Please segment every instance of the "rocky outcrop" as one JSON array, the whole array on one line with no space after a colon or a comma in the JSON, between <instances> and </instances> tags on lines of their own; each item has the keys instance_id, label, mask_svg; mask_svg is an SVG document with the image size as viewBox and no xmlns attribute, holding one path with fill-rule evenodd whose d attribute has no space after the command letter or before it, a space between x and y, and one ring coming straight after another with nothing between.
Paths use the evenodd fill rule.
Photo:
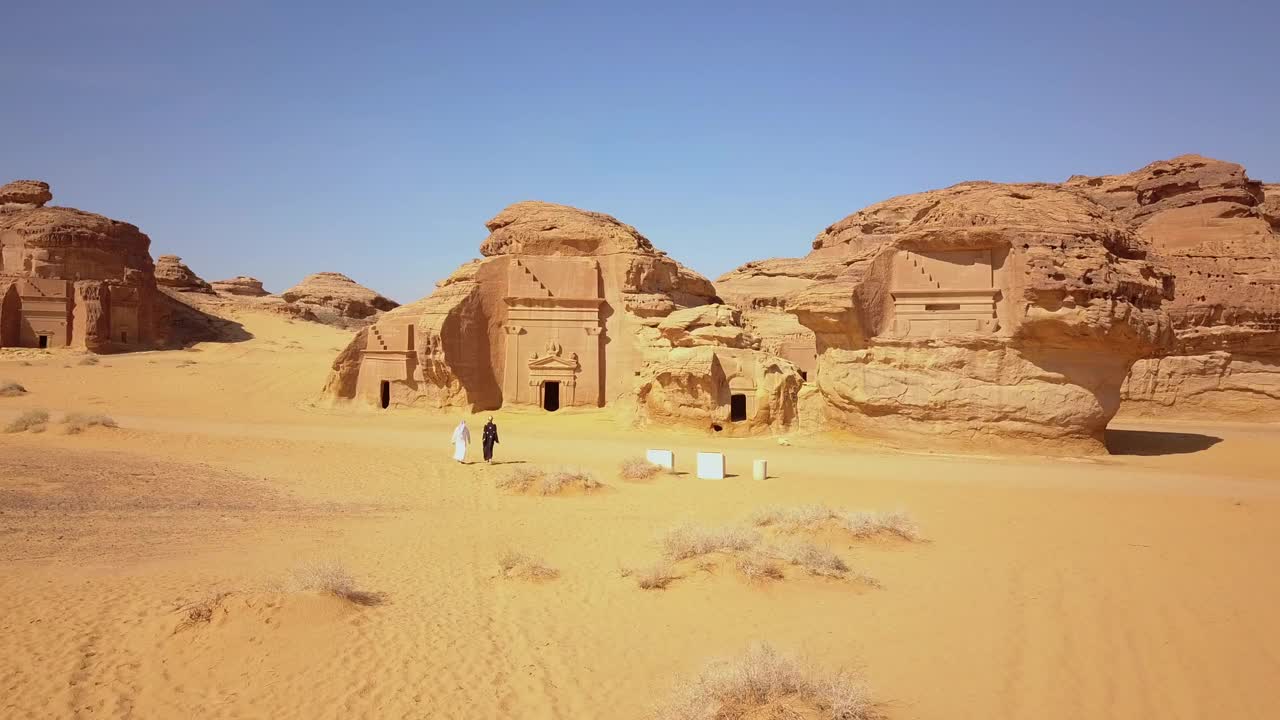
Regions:
<instances>
[{"instance_id":1,"label":"rocky outcrop","mask_svg":"<svg viewBox=\"0 0 1280 720\"><path fill-rule=\"evenodd\" d=\"M49 183L31 180L16 180L0 187L0 210L12 210L33 209L42 207L53 199Z\"/></svg>"},{"instance_id":2,"label":"rocky outcrop","mask_svg":"<svg viewBox=\"0 0 1280 720\"><path fill-rule=\"evenodd\" d=\"M310 312L321 322L346 327L362 327L375 321L380 314L398 307L397 303L356 282L343 274L332 272L322 272L307 276L303 281L280 294L280 298L289 304Z\"/></svg>"},{"instance_id":3,"label":"rocky outcrop","mask_svg":"<svg viewBox=\"0 0 1280 720\"><path fill-rule=\"evenodd\" d=\"M892 441L964 449L979 437L1006 447L1049 452L1102 452L1104 427L1119 407L1121 383L1134 361L1166 347L1173 337L1162 307L1174 290L1168 271L1149 257L1149 246L1101 204L1059 185L971 183L879 202L828 227L819 234L806 258L752 263L722 278L716 288L725 298L758 315L761 339L783 344L794 329L776 318L780 309L794 316L812 336L817 363L809 378L817 387L801 405L820 407L829 425ZM776 283L786 292L766 289Z\"/></svg>"},{"instance_id":4,"label":"rocky outcrop","mask_svg":"<svg viewBox=\"0 0 1280 720\"><path fill-rule=\"evenodd\" d=\"M733 309L720 305L710 282L659 252L633 228L609 216L560 205L530 202L512 205L486 224L491 232L481 245L483 258L466 264L440 283L429 297L385 314L337 358L325 390L330 399L353 399L375 407L405 406L483 410L503 406L616 407L649 421L687 423L709 430L718 425L730 432L763 432L794 422L797 377L782 360L757 357ZM731 406L733 394L751 394L747 417L735 420ZM694 382L680 364L716 367L715 373ZM683 350L693 351L694 359L685 360Z\"/></svg>"},{"instance_id":5,"label":"rocky outcrop","mask_svg":"<svg viewBox=\"0 0 1280 720\"><path fill-rule=\"evenodd\" d=\"M263 297L269 294L264 288L262 281L248 276L238 276L231 279L215 281L210 283L215 292L226 295L248 297Z\"/></svg>"},{"instance_id":6,"label":"rocky outcrop","mask_svg":"<svg viewBox=\"0 0 1280 720\"><path fill-rule=\"evenodd\" d=\"M149 253L150 239L134 225L72 208L44 206L53 198L47 184L35 181L19 181L0 187L0 297L11 297L0 310L0 345L56 348L70 346L94 351L125 350L154 346L167 341L167 323L157 309L157 293L153 262Z\"/></svg>"},{"instance_id":7,"label":"rocky outcrop","mask_svg":"<svg viewBox=\"0 0 1280 720\"><path fill-rule=\"evenodd\" d=\"M173 255L162 255L155 261L155 277L158 285L180 292L190 292L213 293L212 287L184 264L179 256Z\"/></svg>"},{"instance_id":8,"label":"rocky outcrop","mask_svg":"<svg viewBox=\"0 0 1280 720\"><path fill-rule=\"evenodd\" d=\"M1071 178L1065 185L1112 210L1132 231L1146 241L1176 277L1176 295L1166 306L1177 335L1173 345L1136 364L1123 390L1126 413L1235 419L1280 419L1280 231L1276 219L1279 197L1267 195L1269 187L1249 178L1241 165L1193 155L1157 162L1127 175Z\"/></svg>"}]
</instances>

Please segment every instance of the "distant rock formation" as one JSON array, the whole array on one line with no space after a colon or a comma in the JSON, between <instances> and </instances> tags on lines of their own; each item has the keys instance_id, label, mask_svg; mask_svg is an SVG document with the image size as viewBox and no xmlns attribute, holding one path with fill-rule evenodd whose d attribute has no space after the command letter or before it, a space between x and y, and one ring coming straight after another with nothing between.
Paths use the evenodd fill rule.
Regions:
<instances>
[{"instance_id":1,"label":"distant rock formation","mask_svg":"<svg viewBox=\"0 0 1280 720\"><path fill-rule=\"evenodd\" d=\"M298 284L280 294L280 298L289 304L310 312L319 322L346 327L362 327L373 322L383 313L399 307L397 303L356 282L343 274L332 272L320 272L308 276Z\"/></svg>"},{"instance_id":2,"label":"distant rock formation","mask_svg":"<svg viewBox=\"0 0 1280 720\"><path fill-rule=\"evenodd\" d=\"M1116 217L1151 246L1176 277L1175 298L1166 305L1176 331L1176 342L1153 358L1136 363L1124 388L1125 412L1169 416L1272 420L1280 419L1280 186L1266 186L1249 178L1242 166L1192 154L1154 163L1127 175L1095 177L1075 176L1064 185L1110 209Z\"/></svg>"},{"instance_id":3,"label":"distant rock formation","mask_svg":"<svg viewBox=\"0 0 1280 720\"><path fill-rule=\"evenodd\" d=\"M163 309L159 307L154 267L149 253L150 239L134 225L71 208L44 206L53 198L47 183L25 180L0 186L0 346L49 348L70 347L93 351L128 350L153 347L168 340L168 322Z\"/></svg>"},{"instance_id":4,"label":"distant rock formation","mask_svg":"<svg viewBox=\"0 0 1280 720\"><path fill-rule=\"evenodd\" d=\"M181 292L190 292L213 293L213 288L184 264L179 256L173 255L162 255L155 261L155 277L158 285Z\"/></svg>"},{"instance_id":5,"label":"distant rock formation","mask_svg":"<svg viewBox=\"0 0 1280 720\"><path fill-rule=\"evenodd\" d=\"M608 215L542 202L524 202L509 206L486 224L491 233L480 246L484 258L467 263L440 283L430 297L390 311L362 333L336 358L325 392L334 399L353 399L375 407L459 407L474 411L520 405L545 408L613 406L635 408L642 420L683 423L733 434L777 430L793 422L798 373L790 364L752 349L732 309L719 306L711 283L665 256L634 228ZM690 371L701 366L709 371L691 380Z\"/></svg>"},{"instance_id":6,"label":"distant rock formation","mask_svg":"<svg viewBox=\"0 0 1280 720\"><path fill-rule=\"evenodd\" d=\"M1149 257L1149 246L1101 205L1071 190L1053 185L972 182L877 203L821 231L806 259L754 262L721 278L717 290L743 306L748 323L768 329L769 342L784 346L795 328L778 319L779 310L792 314L814 339L816 386L828 423L867 435L919 444L923 435L931 445L962 447L980 437L1049 452L1103 451L1103 430L1120 405L1120 387L1132 363L1167 347L1173 338L1163 305L1173 294L1170 272ZM808 339L800 332L793 343L802 348Z\"/></svg>"},{"instance_id":7,"label":"distant rock formation","mask_svg":"<svg viewBox=\"0 0 1280 720\"><path fill-rule=\"evenodd\" d=\"M270 294L264 288L262 281L252 277L244 276L238 276L234 278L211 282L211 286L217 293L226 295L250 297L262 297Z\"/></svg>"}]
</instances>

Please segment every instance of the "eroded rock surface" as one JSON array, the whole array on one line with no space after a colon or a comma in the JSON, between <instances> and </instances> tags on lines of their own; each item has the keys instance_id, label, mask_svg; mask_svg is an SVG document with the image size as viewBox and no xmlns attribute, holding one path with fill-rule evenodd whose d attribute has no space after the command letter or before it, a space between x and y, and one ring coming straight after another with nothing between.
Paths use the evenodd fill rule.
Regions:
<instances>
[{"instance_id":1,"label":"eroded rock surface","mask_svg":"<svg viewBox=\"0 0 1280 720\"><path fill-rule=\"evenodd\" d=\"M281 293L280 298L286 302L310 313L321 322L346 327L360 327L375 321L380 314L399 307L397 303L358 283L343 274L334 272L321 272L310 275L293 287Z\"/></svg>"},{"instance_id":2,"label":"eroded rock surface","mask_svg":"<svg viewBox=\"0 0 1280 720\"><path fill-rule=\"evenodd\" d=\"M774 369L751 347L733 309L718 305L712 283L659 252L637 230L609 216L551 203L527 202L508 207L486 224L492 233L481 243L483 258L465 264L439 284L431 296L386 313L336 358L325 392L334 399L354 399L374 407L412 406L477 410L524 405L549 409L614 406L647 421L688 423L711 431L713 425L735 423L730 432L770 431L793 421L797 380L789 383L785 368ZM681 374L678 347L690 349L718 373L682 387L690 394L681 397L674 376ZM746 418L730 421L734 394L751 395Z\"/></svg>"},{"instance_id":3,"label":"eroded rock surface","mask_svg":"<svg viewBox=\"0 0 1280 720\"><path fill-rule=\"evenodd\" d=\"M1166 306L1177 335L1172 346L1135 365L1124 389L1125 411L1145 415L1280 420L1280 222L1280 189L1251 180L1241 165L1189 154L1154 163L1127 175L1071 178L1065 185L1108 207L1151 247L1176 276L1176 295Z\"/></svg>"},{"instance_id":4,"label":"eroded rock surface","mask_svg":"<svg viewBox=\"0 0 1280 720\"><path fill-rule=\"evenodd\" d=\"M74 347L93 351L126 350L151 347L167 340L167 319L158 307L153 263L149 253L150 239L134 225L67 207L45 207L52 197L48 184L36 181L17 181L0 187L0 346L41 347Z\"/></svg>"},{"instance_id":5,"label":"eroded rock surface","mask_svg":"<svg viewBox=\"0 0 1280 720\"><path fill-rule=\"evenodd\" d=\"M155 274L157 284L180 292L196 292L209 293L213 292L211 285L203 280L186 265L182 261L180 257L175 255L162 255L155 261Z\"/></svg>"},{"instance_id":6,"label":"eroded rock surface","mask_svg":"<svg viewBox=\"0 0 1280 720\"><path fill-rule=\"evenodd\" d=\"M269 294L264 287L262 281L248 276L237 276L237 277L225 280L214 281L210 283L213 289L220 294L248 297L262 297Z\"/></svg>"},{"instance_id":7,"label":"eroded rock surface","mask_svg":"<svg viewBox=\"0 0 1280 720\"><path fill-rule=\"evenodd\" d=\"M963 447L980 438L1046 452L1102 451L1104 427L1120 406L1120 387L1133 361L1166 347L1173 337L1162 305L1172 296L1173 282L1167 270L1149 257L1149 245L1103 206L1078 193L1054 185L973 183L886 200L847 217L820 232L807 258L754 262L722 278L717 287L722 296L744 308L744 319L762 341L803 347L808 338L780 319L778 310L793 315L814 340L816 386L821 406L830 425L907 443Z\"/></svg>"}]
</instances>

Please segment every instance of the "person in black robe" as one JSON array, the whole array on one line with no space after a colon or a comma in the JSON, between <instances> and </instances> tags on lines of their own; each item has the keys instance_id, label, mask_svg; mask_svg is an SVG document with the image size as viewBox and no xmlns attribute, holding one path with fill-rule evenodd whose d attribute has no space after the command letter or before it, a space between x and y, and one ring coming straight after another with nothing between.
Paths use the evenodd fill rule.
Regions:
<instances>
[{"instance_id":1,"label":"person in black robe","mask_svg":"<svg viewBox=\"0 0 1280 720\"><path fill-rule=\"evenodd\" d=\"M497 428L492 416L490 416L483 428L482 441L484 460L488 463L492 464L493 450L493 446L499 442Z\"/></svg>"}]
</instances>

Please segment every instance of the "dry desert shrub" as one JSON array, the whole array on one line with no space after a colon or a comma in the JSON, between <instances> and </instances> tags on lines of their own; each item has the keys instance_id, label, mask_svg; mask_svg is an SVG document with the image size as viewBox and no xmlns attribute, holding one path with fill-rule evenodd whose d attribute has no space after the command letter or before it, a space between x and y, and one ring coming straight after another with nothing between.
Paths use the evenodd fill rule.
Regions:
<instances>
[{"instance_id":1,"label":"dry desert shrub","mask_svg":"<svg viewBox=\"0 0 1280 720\"><path fill-rule=\"evenodd\" d=\"M845 561L829 549L823 548L810 543L801 543L774 549L771 553L791 564L802 568L815 575L831 577L842 577L849 572L849 568Z\"/></svg>"},{"instance_id":2,"label":"dry desert shrub","mask_svg":"<svg viewBox=\"0 0 1280 720\"><path fill-rule=\"evenodd\" d=\"M649 567L637 569L626 569L621 572L624 577L633 577L640 588L645 590L656 589L665 589L674 581L680 577L669 563L659 562Z\"/></svg>"},{"instance_id":3,"label":"dry desert shrub","mask_svg":"<svg viewBox=\"0 0 1280 720\"><path fill-rule=\"evenodd\" d=\"M542 560L509 549L499 559L498 563L504 577L534 580L547 580L554 579L559 576L559 571L546 565Z\"/></svg>"},{"instance_id":4,"label":"dry desert shrub","mask_svg":"<svg viewBox=\"0 0 1280 720\"><path fill-rule=\"evenodd\" d=\"M737 659L712 663L693 681L679 687L673 698L656 712L657 720L745 720L749 718L821 718L825 720L875 720L883 717L862 681L851 673L843 671L832 674L821 672L793 658L779 654L771 646L762 643L753 646Z\"/></svg>"},{"instance_id":5,"label":"dry desert shrub","mask_svg":"<svg viewBox=\"0 0 1280 720\"><path fill-rule=\"evenodd\" d=\"M556 494L568 489L594 490L603 486L590 472L579 469L571 469L563 468L548 475L543 479L540 489L541 494L545 495Z\"/></svg>"},{"instance_id":6,"label":"dry desert shrub","mask_svg":"<svg viewBox=\"0 0 1280 720\"><path fill-rule=\"evenodd\" d=\"M193 627L211 622L216 612L222 605L225 599L233 593L229 592L221 592L204 600L177 608L178 612L184 615L183 619L174 630L174 634Z\"/></svg>"},{"instance_id":7,"label":"dry desert shrub","mask_svg":"<svg viewBox=\"0 0 1280 720\"><path fill-rule=\"evenodd\" d=\"M0 383L0 397L14 397L26 394L27 392L26 388L20 384L14 381L4 381Z\"/></svg>"},{"instance_id":8,"label":"dry desert shrub","mask_svg":"<svg viewBox=\"0 0 1280 720\"><path fill-rule=\"evenodd\" d=\"M628 480L648 480L653 478L663 470L663 467L651 462L646 458L642 457L633 457L624 461L621 466L620 473L622 478Z\"/></svg>"},{"instance_id":9,"label":"dry desert shrub","mask_svg":"<svg viewBox=\"0 0 1280 720\"><path fill-rule=\"evenodd\" d=\"M8 433L18 433L26 431L35 432L43 432L49 420L49 413L42 409L31 409L24 412L5 426L4 431Z\"/></svg>"},{"instance_id":10,"label":"dry desert shrub","mask_svg":"<svg viewBox=\"0 0 1280 720\"><path fill-rule=\"evenodd\" d=\"M736 567L748 580L780 580L784 578L783 571L775 560L759 554L752 554L738 560Z\"/></svg>"},{"instance_id":11,"label":"dry desert shrub","mask_svg":"<svg viewBox=\"0 0 1280 720\"><path fill-rule=\"evenodd\" d=\"M306 563L293 570L285 589L296 592L317 592L330 594L358 605L372 606L380 604L385 601L385 594L360 590L352 577L341 564L333 561Z\"/></svg>"},{"instance_id":12,"label":"dry desert shrub","mask_svg":"<svg viewBox=\"0 0 1280 720\"><path fill-rule=\"evenodd\" d=\"M750 550L756 547L761 539L759 534L747 528L729 526L717 528L710 528L689 523L672 529L665 534L662 539L664 557L672 562L714 553L732 553Z\"/></svg>"},{"instance_id":13,"label":"dry desert shrub","mask_svg":"<svg viewBox=\"0 0 1280 720\"><path fill-rule=\"evenodd\" d=\"M524 465L518 465L511 473L496 480L496 485L500 489L516 492L526 492L542 480L545 475L544 471L536 467Z\"/></svg>"},{"instance_id":14,"label":"dry desert shrub","mask_svg":"<svg viewBox=\"0 0 1280 720\"><path fill-rule=\"evenodd\" d=\"M90 355L83 358L79 363L79 365L84 366L90 366L99 364L99 360L98 357Z\"/></svg>"},{"instance_id":15,"label":"dry desert shrub","mask_svg":"<svg viewBox=\"0 0 1280 720\"><path fill-rule=\"evenodd\" d=\"M903 511L883 512L861 512L839 511L820 504L785 508L770 508L757 512L752 518L753 524L763 527L774 527L785 532L814 530L830 520L856 538L865 539L882 535L892 536L909 541L919 541L921 537L918 527L909 514Z\"/></svg>"},{"instance_id":16,"label":"dry desert shrub","mask_svg":"<svg viewBox=\"0 0 1280 720\"><path fill-rule=\"evenodd\" d=\"M89 414L85 413L69 413L63 418L66 434L78 434L91 427L100 427L115 428L119 426L114 419L104 414L98 413Z\"/></svg>"}]
</instances>

